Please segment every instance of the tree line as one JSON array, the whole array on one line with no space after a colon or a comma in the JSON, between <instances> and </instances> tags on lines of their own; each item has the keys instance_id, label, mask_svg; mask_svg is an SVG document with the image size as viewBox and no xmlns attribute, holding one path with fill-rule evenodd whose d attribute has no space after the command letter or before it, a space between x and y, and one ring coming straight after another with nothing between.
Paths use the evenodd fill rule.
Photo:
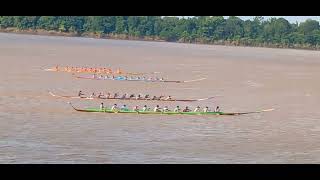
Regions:
<instances>
[{"instance_id":1,"label":"tree line","mask_svg":"<svg viewBox=\"0 0 320 180\"><path fill-rule=\"evenodd\" d=\"M0 29L15 28L19 30L43 30L77 34L79 37L89 33L98 35L101 37L119 37L145 39L161 40L173 42L215 44L245 46L253 46L274 47L293 48L320 49L320 27L318 21L309 19L300 23L291 23L283 18L271 18L266 20L262 17L258 16L251 20L243 20L235 16L231 16L226 19L222 16L197 16L190 18L167 17L155 16L0 16Z\"/></svg>"}]
</instances>

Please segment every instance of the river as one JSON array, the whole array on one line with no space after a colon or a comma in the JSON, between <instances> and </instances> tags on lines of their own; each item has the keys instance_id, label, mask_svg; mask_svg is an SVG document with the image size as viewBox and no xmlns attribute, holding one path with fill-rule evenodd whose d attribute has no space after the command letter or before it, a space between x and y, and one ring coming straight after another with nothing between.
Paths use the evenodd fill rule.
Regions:
<instances>
[{"instance_id":1,"label":"river","mask_svg":"<svg viewBox=\"0 0 320 180\"><path fill-rule=\"evenodd\" d=\"M0 144L0 163L153 163L320 163L320 113L319 109L320 95L320 51L220 46L138 41L112 40L84 38L24 35L0 33ZM90 93L102 91L136 93L148 93L152 95L170 95L177 98L201 98L216 96L213 100L189 103L173 102L168 103L146 102L148 106L167 105L173 109L176 105L194 107L198 105L213 107L219 105L224 112L241 112L275 108L272 112L239 116L203 116L131 115L75 112L68 104L70 100L53 98L48 94L48 90L65 95L76 95L79 90ZM40 68L49 68L58 64L62 66L103 66L123 69L132 72L160 72L159 76L173 80L190 80L205 77L203 81L179 84L173 83L156 83L80 80L67 73L45 72ZM99 106L100 101L71 100L74 106L81 108ZM143 106L145 102L103 101L107 106L126 104L131 107L135 105Z\"/></svg>"}]
</instances>

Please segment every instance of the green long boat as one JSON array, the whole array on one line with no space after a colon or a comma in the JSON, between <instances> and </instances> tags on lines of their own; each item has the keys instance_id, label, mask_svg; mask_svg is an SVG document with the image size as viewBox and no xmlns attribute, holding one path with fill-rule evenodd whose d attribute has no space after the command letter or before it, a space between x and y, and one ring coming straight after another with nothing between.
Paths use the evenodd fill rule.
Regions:
<instances>
[{"instance_id":1,"label":"green long boat","mask_svg":"<svg viewBox=\"0 0 320 180\"><path fill-rule=\"evenodd\" d=\"M118 110L120 111L113 111L110 109L105 108L105 109L94 108L78 109L74 107L71 103L69 103L72 107L75 110L79 112L89 112L104 113L108 113L127 114L148 114L167 115L227 115L231 116L249 114L266 112L274 110L275 109L268 109L259 111L249 112L235 112L231 113L221 112L175 112L171 111L165 112L144 111L136 111L130 110L124 111Z\"/></svg>"}]
</instances>

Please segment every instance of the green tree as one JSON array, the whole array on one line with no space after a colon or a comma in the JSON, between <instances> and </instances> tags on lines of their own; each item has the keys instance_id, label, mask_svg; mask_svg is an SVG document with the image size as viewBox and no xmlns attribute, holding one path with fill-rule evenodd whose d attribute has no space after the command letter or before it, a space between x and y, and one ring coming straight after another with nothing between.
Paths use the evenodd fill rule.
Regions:
<instances>
[{"instance_id":1,"label":"green tree","mask_svg":"<svg viewBox=\"0 0 320 180\"><path fill-rule=\"evenodd\" d=\"M315 20L307 19L309 20L307 20L304 22L300 23L299 27L299 31L304 34L310 34L315 30L319 30L319 22Z\"/></svg>"},{"instance_id":2,"label":"green tree","mask_svg":"<svg viewBox=\"0 0 320 180\"><path fill-rule=\"evenodd\" d=\"M83 33L96 33L101 35L106 34L127 34L138 37L153 36L157 36L166 41L198 42L207 43L227 43L260 46L297 47L308 48L320 48L320 31L319 22L314 20L307 20L301 23L290 23L283 18L272 18L268 20L264 20L261 16L257 16L252 20L248 20L244 21L237 17L231 15L228 19L224 19L223 16L197 16L189 18L184 18L180 19L176 17L146 16L0 16L0 28L6 28L29 29L40 29L67 32L75 32L79 35L83 35Z\"/></svg>"},{"instance_id":3,"label":"green tree","mask_svg":"<svg viewBox=\"0 0 320 180\"><path fill-rule=\"evenodd\" d=\"M14 21L15 21L13 16L2 16L1 19L1 28L15 27L13 26L15 26Z\"/></svg>"},{"instance_id":4,"label":"green tree","mask_svg":"<svg viewBox=\"0 0 320 180\"><path fill-rule=\"evenodd\" d=\"M38 19L37 28L38 28L46 30L58 30L59 26L58 27L57 17L55 16L42 16Z\"/></svg>"},{"instance_id":5,"label":"green tree","mask_svg":"<svg viewBox=\"0 0 320 180\"><path fill-rule=\"evenodd\" d=\"M117 16L116 19L115 28L115 32L121 34L127 31L126 21L123 16Z\"/></svg>"},{"instance_id":6,"label":"green tree","mask_svg":"<svg viewBox=\"0 0 320 180\"><path fill-rule=\"evenodd\" d=\"M244 33L243 24L243 20L242 20L239 18L234 16L230 16L226 21L225 27L225 31L226 35L227 36L231 39L232 39L237 36L239 37L243 37Z\"/></svg>"},{"instance_id":7,"label":"green tree","mask_svg":"<svg viewBox=\"0 0 320 180\"><path fill-rule=\"evenodd\" d=\"M35 29L37 24L37 22L39 18L38 16L15 16L14 19L14 25L19 29L31 29L29 28Z\"/></svg>"}]
</instances>

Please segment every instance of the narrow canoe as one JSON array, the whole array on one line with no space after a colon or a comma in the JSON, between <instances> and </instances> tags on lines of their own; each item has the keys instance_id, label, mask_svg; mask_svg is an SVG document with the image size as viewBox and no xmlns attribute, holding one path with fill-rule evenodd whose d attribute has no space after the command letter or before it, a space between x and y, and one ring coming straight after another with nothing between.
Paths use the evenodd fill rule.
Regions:
<instances>
[{"instance_id":1,"label":"narrow canoe","mask_svg":"<svg viewBox=\"0 0 320 180\"><path fill-rule=\"evenodd\" d=\"M97 108L93 108L79 109L76 108L69 102L73 109L79 112L88 112L103 113L107 113L126 114L146 114L165 115L227 115L231 116L249 114L255 113L259 113L271 111L275 110L273 109L268 109L259 111L249 112L235 112L231 113L221 112L171 112L173 111L167 112L162 112L144 111L134 111L130 110L126 111L113 111L109 109L105 109L101 110Z\"/></svg>"},{"instance_id":2,"label":"narrow canoe","mask_svg":"<svg viewBox=\"0 0 320 180\"><path fill-rule=\"evenodd\" d=\"M94 98L88 97L70 96L57 95L49 91L49 94L54 97L61 98L77 99L88 100L130 100L147 101L157 101L174 102L178 102L176 101L183 102L191 102L202 101L212 99L216 97L211 97L199 99L171 99L167 100L161 99L160 100L158 99L152 100L154 99L144 99L126 98L108 98L104 97L100 98L96 97Z\"/></svg>"},{"instance_id":3,"label":"narrow canoe","mask_svg":"<svg viewBox=\"0 0 320 180\"><path fill-rule=\"evenodd\" d=\"M81 79L99 80L108 80L125 81L133 81L150 82L156 82L173 83L184 83L200 81L204 80L207 78L202 78L191 80L182 81L176 80L154 80L138 79L125 79L125 77L123 76L118 76L114 78L102 78L98 77L94 78L95 77L81 76L76 76L76 78Z\"/></svg>"},{"instance_id":4,"label":"narrow canoe","mask_svg":"<svg viewBox=\"0 0 320 180\"><path fill-rule=\"evenodd\" d=\"M157 74L160 72L145 72L147 73L139 72L123 72L119 73L115 72L96 72L96 74L100 74L117 75L140 75L153 74ZM72 70L67 70L61 69L57 70L54 68L50 68L46 69L42 69L42 70L52 72L58 72L75 73L95 73L93 72L84 71Z\"/></svg>"}]
</instances>

